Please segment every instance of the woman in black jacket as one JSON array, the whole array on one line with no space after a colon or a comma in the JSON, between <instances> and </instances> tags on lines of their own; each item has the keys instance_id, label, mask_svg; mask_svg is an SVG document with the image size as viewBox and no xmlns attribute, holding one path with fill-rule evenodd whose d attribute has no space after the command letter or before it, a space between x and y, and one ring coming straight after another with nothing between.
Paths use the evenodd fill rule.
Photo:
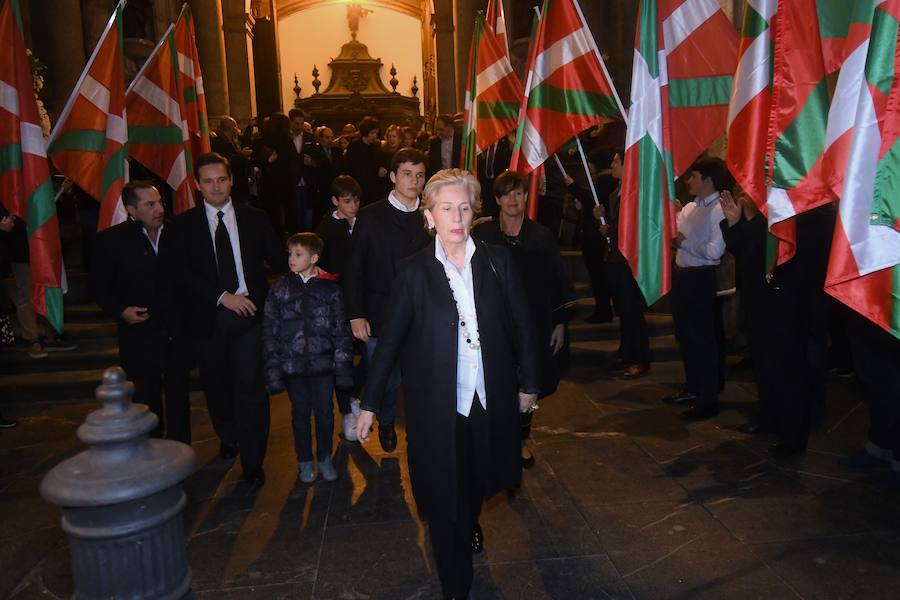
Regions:
<instances>
[{"instance_id":1,"label":"woman in black jacket","mask_svg":"<svg viewBox=\"0 0 900 600\"><path fill-rule=\"evenodd\" d=\"M554 234L546 227L527 218L525 214L527 199L527 187L524 177L512 171L506 171L496 178L493 189L500 212L498 217L480 224L471 232L474 238L491 244L507 246L522 278L529 307L541 350L541 398L554 393L558 385L564 360L564 351L568 317L567 304L575 300L575 289L565 270ZM531 428L533 413L528 412L521 415L522 459L525 469L534 465L534 459L528 444Z\"/></svg>"},{"instance_id":2,"label":"woman in black jacket","mask_svg":"<svg viewBox=\"0 0 900 600\"><path fill-rule=\"evenodd\" d=\"M284 113L273 113L264 121L262 137L254 143L250 162L260 169L259 196L262 207L268 215L276 232L281 236L295 232L297 220L296 211L294 207L294 192L299 176L299 166L290 133L290 121Z\"/></svg>"},{"instance_id":3,"label":"woman in black jacket","mask_svg":"<svg viewBox=\"0 0 900 600\"><path fill-rule=\"evenodd\" d=\"M429 524L431 541L444 596L466 598L472 581L472 553L480 550L482 538L478 517L483 500L517 485L521 476L519 413L534 409L540 387L540 353L524 290L507 248L476 244L469 236L473 216L480 208L480 185L470 173L449 168L434 175L425 188L422 210L436 239L425 248L401 262L393 288L388 318L381 332L364 393L357 430L360 442L366 442L394 363L399 361L405 388L409 471L414 499Z\"/></svg>"}]
</instances>

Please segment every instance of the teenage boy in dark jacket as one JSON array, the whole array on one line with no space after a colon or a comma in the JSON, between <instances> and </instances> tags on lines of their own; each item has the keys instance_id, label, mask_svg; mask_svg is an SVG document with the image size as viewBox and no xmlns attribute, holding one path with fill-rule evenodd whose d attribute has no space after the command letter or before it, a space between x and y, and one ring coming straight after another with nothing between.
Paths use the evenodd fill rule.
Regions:
<instances>
[{"instance_id":1,"label":"teenage boy in dark jacket","mask_svg":"<svg viewBox=\"0 0 900 600\"><path fill-rule=\"evenodd\" d=\"M306 232L293 235L287 240L290 272L272 286L265 304L263 327L263 343L267 389L271 395L286 388L292 404L292 426L301 482L311 483L315 478L311 444L310 411L315 412L318 470L326 481L338 478L331 457L332 450L333 418L331 399L333 390L352 388L352 335L345 312L342 289L334 277L315 267L324 245L317 235Z\"/></svg>"}]
</instances>

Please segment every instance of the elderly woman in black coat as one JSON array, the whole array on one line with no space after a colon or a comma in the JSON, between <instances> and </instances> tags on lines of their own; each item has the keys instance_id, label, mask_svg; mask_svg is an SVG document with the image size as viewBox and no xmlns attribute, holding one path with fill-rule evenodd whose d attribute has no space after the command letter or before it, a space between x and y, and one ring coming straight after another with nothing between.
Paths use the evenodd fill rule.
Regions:
<instances>
[{"instance_id":1,"label":"elderly woman in black coat","mask_svg":"<svg viewBox=\"0 0 900 600\"><path fill-rule=\"evenodd\" d=\"M425 187L422 208L428 226L435 233L435 241L400 264L394 286L389 316L379 338L362 401L357 431L360 441L366 442L394 362L399 361L405 388L409 471L415 501L428 522L431 541L444 596L466 598L472 581L472 553L480 550L481 535L478 518L483 500L517 485L521 476L519 413L535 409L540 385L540 353L524 290L507 248L477 244L469 235L474 214L480 209L480 187L473 175L455 168L437 172Z\"/></svg>"}]
</instances>

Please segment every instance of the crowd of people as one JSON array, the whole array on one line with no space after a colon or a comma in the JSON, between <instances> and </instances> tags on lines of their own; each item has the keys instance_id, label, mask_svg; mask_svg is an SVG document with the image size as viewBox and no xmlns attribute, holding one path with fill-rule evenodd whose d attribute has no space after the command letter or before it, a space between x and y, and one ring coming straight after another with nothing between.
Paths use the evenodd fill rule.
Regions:
<instances>
[{"instance_id":1,"label":"crowd of people","mask_svg":"<svg viewBox=\"0 0 900 600\"><path fill-rule=\"evenodd\" d=\"M263 486L271 394L288 392L300 482L339 477L332 460L335 397L344 440L366 442L374 430L385 453L397 449L396 405L403 388L410 475L414 497L426 521L445 597L466 597L472 580L472 557L485 541L477 519L484 499L517 485L523 469L535 464L529 441L534 408L557 389L567 359L569 318L576 294L560 255L560 241L580 245L596 301L590 323L618 320L620 345L614 360L600 367L625 380L648 376L653 360L643 297L619 244L623 130L615 125L585 134L585 176L550 167L537 221L526 216L528 181L508 168L514 139L505 136L478 157L478 178L459 168L461 139L457 116L437 116L432 135L367 117L338 131L310 125L311 116L296 108L241 129L232 117L219 118L210 153L196 158L193 167L199 193L197 206L170 220L161 184L134 178L121 193L129 220L100 233L90 246L90 277L95 300L117 324L121 365L135 385L135 401L147 404L160 420L154 435L191 443L188 373L196 365L223 461L239 457L246 486ZM869 397L873 425L864 447L841 462L848 468L892 466L883 487L900 490L900 420L897 408L900 350L895 338L829 299L822 290L835 212L830 204L798 216L796 257L781 266L767 259L767 224L747 195L735 187L723 161L706 156L685 174L673 251L670 303L685 373L685 387L662 401L683 406L686 421L715 418L726 378L727 328L743 332L758 389L758 416L740 428L749 435L772 435L772 457L785 459L804 452L811 429L824 412L829 349L852 358ZM3 213L0 226L16 279L14 310L35 359L56 342L39 338L27 298L27 257L21 257L22 223ZM726 303L739 305L737 325L726 323ZM726 252L733 256L734 271L724 268Z\"/></svg>"}]
</instances>

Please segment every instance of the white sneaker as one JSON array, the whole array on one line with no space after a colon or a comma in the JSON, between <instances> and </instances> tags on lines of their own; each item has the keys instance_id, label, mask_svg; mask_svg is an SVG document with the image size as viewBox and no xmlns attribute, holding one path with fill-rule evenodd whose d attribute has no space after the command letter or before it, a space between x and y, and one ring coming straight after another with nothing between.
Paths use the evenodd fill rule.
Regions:
<instances>
[{"instance_id":1,"label":"white sneaker","mask_svg":"<svg viewBox=\"0 0 900 600\"><path fill-rule=\"evenodd\" d=\"M342 432L346 441L353 442L358 440L356 432L357 416L351 412L343 416L342 421Z\"/></svg>"},{"instance_id":2,"label":"white sneaker","mask_svg":"<svg viewBox=\"0 0 900 600\"><path fill-rule=\"evenodd\" d=\"M338 475L334 466L333 465L332 460L329 458L318 462L319 471L322 477L326 481L333 481L337 479Z\"/></svg>"}]
</instances>

